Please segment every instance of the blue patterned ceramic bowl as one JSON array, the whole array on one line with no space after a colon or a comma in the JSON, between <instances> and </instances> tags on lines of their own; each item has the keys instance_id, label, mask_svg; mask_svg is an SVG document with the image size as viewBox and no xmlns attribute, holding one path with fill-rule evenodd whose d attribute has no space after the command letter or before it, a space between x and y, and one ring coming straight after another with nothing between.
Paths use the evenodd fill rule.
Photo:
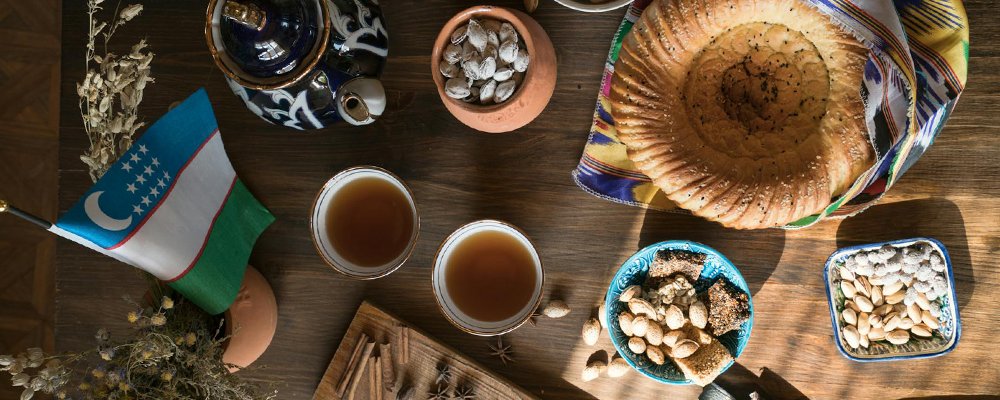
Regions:
<instances>
[{"instance_id":1,"label":"blue patterned ceramic bowl","mask_svg":"<svg viewBox=\"0 0 1000 400\"><path fill-rule=\"evenodd\" d=\"M725 279L734 286L746 293L750 302L750 317L738 330L729 332L718 338L735 359L743 352L750 338L754 315L752 299L746 282L737 268L724 255L709 247L696 242L674 240L657 243L640 250L624 263L613 278L605 300L609 335L617 351L635 370L657 381L669 384L682 385L692 384L678 368L675 364L669 361L661 365L655 365L644 356L633 353L627 346L628 337L623 334L619 325L617 315L623 311L627 311L627 305L617 300L626 287L644 282L657 251L664 249L690 251L707 255L705 265L698 281L693 284L699 294L703 293L719 279ZM732 362L723 369L730 368Z\"/></svg>"},{"instance_id":2,"label":"blue patterned ceramic bowl","mask_svg":"<svg viewBox=\"0 0 1000 400\"><path fill-rule=\"evenodd\" d=\"M840 353L847 358L859 362L890 361L936 357L952 351L957 345L961 335L961 325L950 256L942 243L932 238L921 237L841 248L832 254L827 261L824 270L824 277L834 335L834 340ZM843 310L844 296L837 282L838 275L833 273L835 269L842 266L846 257L864 251L877 249L887 244L897 247L905 247L917 243L923 243L931 246L940 252L946 266L945 273L950 289L947 296L939 298L931 303L941 306L940 329L929 339L913 340L903 345L895 345L882 341L873 343L867 348L851 349L841 335L844 322L839 316Z\"/></svg>"}]
</instances>

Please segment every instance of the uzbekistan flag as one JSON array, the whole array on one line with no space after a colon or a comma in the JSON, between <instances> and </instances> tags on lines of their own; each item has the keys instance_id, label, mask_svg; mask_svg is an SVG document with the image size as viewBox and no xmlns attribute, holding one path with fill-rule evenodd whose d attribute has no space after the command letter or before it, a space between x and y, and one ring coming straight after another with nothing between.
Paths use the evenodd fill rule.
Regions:
<instances>
[{"instance_id":1,"label":"uzbekistan flag","mask_svg":"<svg viewBox=\"0 0 1000 400\"><path fill-rule=\"evenodd\" d=\"M255 241L274 218L253 196L238 178L227 156L207 94L202 88L154 123L87 193L50 228L52 232L148 272L166 283L210 314L220 314L232 304L241 285L247 262Z\"/></svg>"}]
</instances>

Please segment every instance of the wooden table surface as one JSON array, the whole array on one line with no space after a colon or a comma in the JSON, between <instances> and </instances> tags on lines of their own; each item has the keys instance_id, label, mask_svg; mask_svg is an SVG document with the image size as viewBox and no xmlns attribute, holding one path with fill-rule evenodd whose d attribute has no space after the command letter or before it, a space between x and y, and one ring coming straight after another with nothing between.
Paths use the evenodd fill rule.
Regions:
<instances>
[{"instance_id":1,"label":"wooden table surface","mask_svg":"<svg viewBox=\"0 0 1000 400\"><path fill-rule=\"evenodd\" d=\"M281 382L281 399L309 399L361 300L368 298L544 398L694 398L698 388L659 385L635 373L583 383L579 372L594 349L583 344L578 334L620 263L640 247L665 239L690 239L715 247L738 264L752 289L757 318L748 348L722 380L746 384L763 373L758 383L780 399L798 392L812 398L894 398L946 394L1000 394L1000 353L995 342L1000 329L1000 270L995 259L1000 249L1000 93L1000 18L989 0L967 1L972 37L969 85L938 141L875 208L846 221L827 221L803 231L733 231L691 216L646 211L596 199L575 186L570 176L585 143L607 48L625 10L596 14L579 13L545 0L533 15L551 36L558 58L558 81L551 103L537 120L516 132L499 135L478 134L452 117L441 104L429 75L431 44L443 22L472 2L433 0L382 0L391 36L390 58L382 81L389 91L389 109L377 123L363 128L332 128L321 132L301 133L267 124L251 114L229 90L203 43L204 1L146 1L146 11L117 35L123 45L145 35L157 55L152 68L156 83L147 88L143 111L150 123L173 102L204 86L212 99L229 155L240 177L278 219L259 240L251 260L271 282L279 301L279 328L269 351L258 361L267 368L247 375ZM835 350L822 280L822 263L839 246L915 236L937 237L949 248L955 269L964 332L956 350L945 357L917 361L860 364L846 359ZM481 218L499 218L520 226L535 240L546 268L545 298L562 297L575 309L568 317L521 328L509 335L518 362L507 368L488 354L489 339L470 336L452 327L435 307L430 284L432 258L439 241L460 225ZM335 172L359 164L376 164L399 174L413 189L423 222L416 250L405 267L386 278L367 283L347 280L324 265L308 237L308 215L315 192ZM94 331L101 326L124 329L122 295L140 296L145 290L140 277L128 267L61 239L58 245L56 332L58 350L80 349L91 344ZM91 185L79 157L87 143L77 111L74 83L82 78L87 18L83 0L64 3L60 160L60 210L68 209ZM508 0L497 4L520 8L520 1ZM610 342L603 338L598 348L611 351Z\"/></svg>"}]
</instances>

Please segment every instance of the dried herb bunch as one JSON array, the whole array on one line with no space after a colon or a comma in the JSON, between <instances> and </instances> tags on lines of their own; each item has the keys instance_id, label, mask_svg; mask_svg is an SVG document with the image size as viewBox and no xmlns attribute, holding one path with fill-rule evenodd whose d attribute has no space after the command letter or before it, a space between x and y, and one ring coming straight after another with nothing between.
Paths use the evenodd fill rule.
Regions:
<instances>
[{"instance_id":1,"label":"dried herb bunch","mask_svg":"<svg viewBox=\"0 0 1000 400\"><path fill-rule=\"evenodd\" d=\"M122 8L120 3L116 6L114 19L110 22L100 21L97 14L103 9L100 5L106 0L88 0L89 30L85 63L87 72L83 81L77 84L78 104L90 145L86 153L80 158L88 167L91 179L96 182L131 144L134 135L144 124L136 111L143 98L143 91L148 83L155 82L150 75L150 66L155 54L148 49L144 39L132 46L128 55L118 55L108 51L108 44L118 29L140 14L144 7L140 4L132 4ZM102 52L97 51L99 41L103 41Z\"/></svg>"},{"instance_id":2,"label":"dried herb bunch","mask_svg":"<svg viewBox=\"0 0 1000 400\"><path fill-rule=\"evenodd\" d=\"M277 398L277 391L272 387L263 387L232 374L222 360L223 343L227 338L220 335L222 323L207 315L196 306L182 299L175 302L170 296L163 296L158 305L144 308L131 301L135 309L127 314L130 331L123 340L113 340L107 329L100 329L95 336L97 347L83 352L51 356L36 347L18 355L0 355L0 371L10 372L13 387L25 387L20 399L29 400L38 392L54 395L58 399L126 399L199 400L203 399L270 400Z\"/></svg>"}]
</instances>

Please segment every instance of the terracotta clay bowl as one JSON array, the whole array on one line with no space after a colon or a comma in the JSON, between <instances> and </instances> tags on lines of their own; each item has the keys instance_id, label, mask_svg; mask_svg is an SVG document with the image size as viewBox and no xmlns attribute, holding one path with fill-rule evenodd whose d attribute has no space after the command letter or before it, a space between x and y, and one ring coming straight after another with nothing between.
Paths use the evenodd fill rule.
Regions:
<instances>
[{"instance_id":1,"label":"terracotta clay bowl","mask_svg":"<svg viewBox=\"0 0 1000 400\"><path fill-rule=\"evenodd\" d=\"M499 7L485 5L472 7L458 13L445 24L435 42L432 54L431 71L440 97L448 110L459 120L468 126L483 132L494 133L508 132L520 128L535 119L544 109L552 96L556 82L557 68L555 52L549 37L540 25L528 15L520 11ZM490 18L511 23L526 45L530 60L525 77L511 98L501 104L485 105L470 104L447 96L444 90L445 77L440 74L439 69L443 51L449 42L452 32L473 17L478 18Z\"/></svg>"}]
</instances>

